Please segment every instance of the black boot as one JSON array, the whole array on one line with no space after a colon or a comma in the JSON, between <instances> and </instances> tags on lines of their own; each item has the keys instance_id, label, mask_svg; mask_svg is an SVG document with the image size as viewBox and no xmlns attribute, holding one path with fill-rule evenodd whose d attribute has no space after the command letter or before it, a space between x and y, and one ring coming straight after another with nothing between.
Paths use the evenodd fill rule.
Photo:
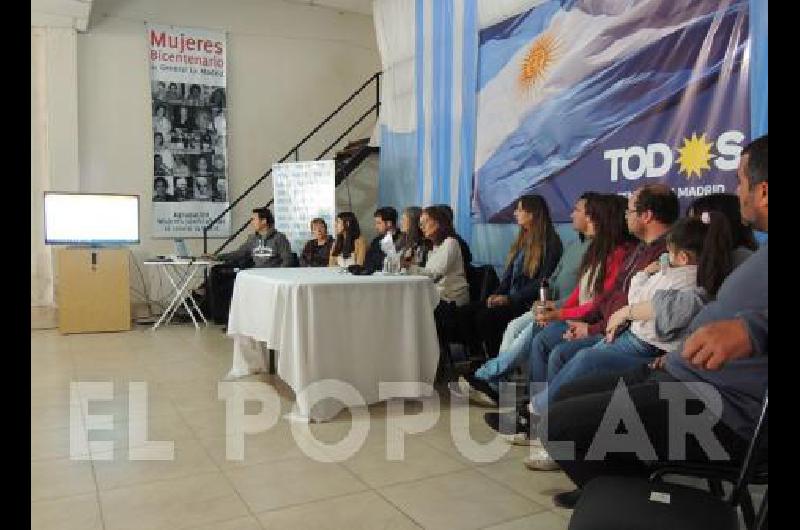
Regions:
<instances>
[{"instance_id":1,"label":"black boot","mask_svg":"<svg viewBox=\"0 0 800 530\"><path fill-rule=\"evenodd\" d=\"M533 425L538 423L538 415L532 419L527 407L527 403L520 405L515 412L505 413L493 412L489 412L484 415L484 419L489 426L498 433L510 435L521 433L526 433L530 435Z\"/></svg>"},{"instance_id":2,"label":"black boot","mask_svg":"<svg viewBox=\"0 0 800 530\"><path fill-rule=\"evenodd\" d=\"M578 501L581 495L582 491L579 487L577 489L570 491L560 493L553 496L553 501L556 506L561 508L568 509L573 509Z\"/></svg>"}]
</instances>

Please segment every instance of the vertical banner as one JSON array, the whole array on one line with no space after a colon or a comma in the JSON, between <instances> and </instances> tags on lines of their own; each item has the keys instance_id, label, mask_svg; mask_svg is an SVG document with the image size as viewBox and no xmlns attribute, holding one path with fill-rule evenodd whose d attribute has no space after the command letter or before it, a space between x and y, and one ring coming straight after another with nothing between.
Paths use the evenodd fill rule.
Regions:
<instances>
[{"instance_id":1,"label":"vertical banner","mask_svg":"<svg viewBox=\"0 0 800 530\"><path fill-rule=\"evenodd\" d=\"M324 219L327 224L329 233L334 233L335 201L335 163L332 159L322 161L300 162L276 164L272 166L274 209L277 229L285 234L295 252L301 252L306 241L311 238L310 221L318 217Z\"/></svg>"},{"instance_id":2,"label":"vertical banner","mask_svg":"<svg viewBox=\"0 0 800 530\"><path fill-rule=\"evenodd\" d=\"M154 161L152 177L153 193L153 237L169 238L202 237L204 227L228 207L227 169L226 40L224 33L201 29L169 27L147 24L146 28L149 47L152 99ZM230 217L227 213L209 232L209 237L227 237L230 233Z\"/></svg>"}]
</instances>

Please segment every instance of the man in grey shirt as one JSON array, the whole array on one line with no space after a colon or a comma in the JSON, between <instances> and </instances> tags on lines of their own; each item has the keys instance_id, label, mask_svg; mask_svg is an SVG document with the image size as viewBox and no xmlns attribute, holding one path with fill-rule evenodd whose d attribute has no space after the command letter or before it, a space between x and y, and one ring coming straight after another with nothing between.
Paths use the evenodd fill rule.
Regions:
<instances>
[{"instance_id":1,"label":"man in grey shirt","mask_svg":"<svg viewBox=\"0 0 800 530\"><path fill-rule=\"evenodd\" d=\"M242 244L239 248L234 251L217 255L217 259L228 262L232 261L240 263L252 260L252 267L258 268L279 267L288 267L292 265L291 246L285 235L274 228L275 222L273 214L267 207L253 209L251 222L254 232Z\"/></svg>"},{"instance_id":2,"label":"man in grey shirt","mask_svg":"<svg viewBox=\"0 0 800 530\"><path fill-rule=\"evenodd\" d=\"M662 367L640 369L608 378L590 378L578 380L561 388L539 430L545 447L579 489L554 496L556 505L571 509L581 494L581 487L593 478L603 475L648 476L652 471L647 461L706 462L724 459L742 461L754 429L768 382L768 243L764 245L726 278L714 300L703 307L689 324L688 337L676 351L668 354ZM764 135L742 150L738 171L738 193L743 218L759 230L768 232L768 202L767 139ZM647 436L634 436L637 447L620 447L608 442L618 435L619 420L631 418L626 403L634 405L640 424L624 423L628 433L639 432ZM574 455L564 456L557 442L574 442ZM621 402L616 388L620 377L627 384L627 397ZM592 447L596 442L611 448L603 455L593 454Z\"/></svg>"},{"instance_id":3,"label":"man in grey shirt","mask_svg":"<svg viewBox=\"0 0 800 530\"><path fill-rule=\"evenodd\" d=\"M267 207L254 209L251 218L251 225L254 231L236 250L226 253L221 253L212 257L226 263L212 267L207 283L208 303L207 307L215 323L227 325L227 322L236 274L239 269L250 268L291 267L293 262L290 244L285 235L274 228L275 221L272 213Z\"/></svg>"}]
</instances>

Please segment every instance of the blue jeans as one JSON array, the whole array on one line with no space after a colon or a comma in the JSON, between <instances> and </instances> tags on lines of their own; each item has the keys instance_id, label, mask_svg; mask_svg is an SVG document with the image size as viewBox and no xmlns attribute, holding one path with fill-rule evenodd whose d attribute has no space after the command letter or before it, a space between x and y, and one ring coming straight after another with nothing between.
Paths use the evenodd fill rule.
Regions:
<instances>
[{"instance_id":1,"label":"blue jeans","mask_svg":"<svg viewBox=\"0 0 800 530\"><path fill-rule=\"evenodd\" d=\"M552 381L567 363L572 360L575 355L582 350L593 347L602 340L602 335L591 335L584 338L569 341L565 340L555 346L550 353L547 360L546 379L548 383Z\"/></svg>"},{"instance_id":2,"label":"blue jeans","mask_svg":"<svg viewBox=\"0 0 800 530\"><path fill-rule=\"evenodd\" d=\"M494 386L507 379L507 375L512 369L520 364L527 356L534 338L542 329L541 327L531 320L529 324L523 328L521 332L510 342L510 346L506 349L501 349L497 357L489 360L480 367L475 373L475 377L481 379Z\"/></svg>"},{"instance_id":3,"label":"blue jeans","mask_svg":"<svg viewBox=\"0 0 800 530\"><path fill-rule=\"evenodd\" d=\"M628 330L623 333L612 343L608 343L603 340L597 341L594 345L577 350L573 350L574 354L554 373L552 378L548 378L548 388L534 396L532 400L534 410L540 413L546 409L550 400L564 384L588 376L612 375L626 371L649 361L660 354L661 350L639 339Z\"/></svg>"},{"instance_id":4,"label":"blue jeans","mask_svg":"<svg viewBox=\"0 0 800 530\"><path fill-rule=\"evenodd\" d=\"M567 322L557 321L548 324L532 341L528 356L529 382L540 382L549 381L551 368L549 364L553 363L560 368L567 361L579 350L595 344L600 337L594 336L568 341L562 337L568 328Z\"/></svg>"},{"instance_id":5,"label":"blue jeans","mask_svg":"<svg viewBox=\"0 0 800 530\"><path fill-rule=\"evenodd\" d=\"M522 315L516 318L509 323L504 331L500 347L500 351L504 351L510 349L513 342L530 324L534 322L532 311L527 311Z\"/></svg>"}]
</instances>

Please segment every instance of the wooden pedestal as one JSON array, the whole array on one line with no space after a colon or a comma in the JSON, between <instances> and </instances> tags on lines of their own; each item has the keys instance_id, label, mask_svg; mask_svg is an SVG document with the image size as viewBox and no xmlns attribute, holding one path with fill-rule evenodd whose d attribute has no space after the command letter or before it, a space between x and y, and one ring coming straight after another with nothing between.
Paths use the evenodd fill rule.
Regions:
<instances>
[{"instance_id":1,"label":"wooden pedestal","mask_svg":"<svg viewBox=\"0 0 800 530\"><path fill-rule=\"evenodd\" d=\"M117 249L63 248L58 253L58 291L59 331L64 334L93 332L126 331L131 329L131 312L128 249Z\"/></svg>"}]
</instances>

